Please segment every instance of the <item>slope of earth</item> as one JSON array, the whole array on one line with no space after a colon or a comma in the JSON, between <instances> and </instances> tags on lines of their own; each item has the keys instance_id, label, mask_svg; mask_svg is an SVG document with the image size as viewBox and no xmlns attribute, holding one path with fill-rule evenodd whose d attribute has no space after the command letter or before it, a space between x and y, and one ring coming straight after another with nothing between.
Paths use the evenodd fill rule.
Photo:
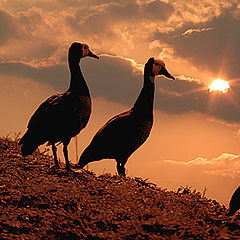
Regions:
<instances>
[{"instance_id":1,"label":"slope of earth","mask_svg":"<svg viewBox=\"0 0 240 240\"><path fill-rule=\"evenodd\" d=\"M123 178L108 174L97 176L86 170L68 173L64 170L56 170L51 167L53 161L51 157L36 151L33 155L22 158L16 141L0 137L0 239L240 239L240 218L238 214L234 219L225 216L226 209L216 201L205 198L199 193L188 188L183 188L177 192L160 189L153 184L139 178Z\"/></svg>"}]
</instances>

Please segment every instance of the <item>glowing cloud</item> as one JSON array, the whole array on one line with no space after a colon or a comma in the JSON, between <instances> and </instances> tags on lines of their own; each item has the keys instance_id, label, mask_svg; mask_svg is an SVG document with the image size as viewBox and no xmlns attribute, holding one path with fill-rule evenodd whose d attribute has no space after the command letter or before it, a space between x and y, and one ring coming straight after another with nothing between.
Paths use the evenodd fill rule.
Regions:
<instances>
[{"instance_id":1,"label":"glowing cloud","mask_svg":"<svg viewBox=\"0 0 240 240\"><path fill-rule=\"evenodd\" d=\"M200 32L209 31L213 29L214 28L203 28L201 29L190 29L186 30L186 31L180 35L184 35L183 36L191 34L195 32Z\"/></svg>"},{"instance_id":2,"label":"glowing cloud","mask_svg":"<svg viewBox=\"0 0 240 240\"><path fill-rule=\"evenodd\" d=\"M169 160L165 160L165 162L167 162L171 164L180 165L187 167L197 168L197 169L205 174L210 175L217 175L235 177L240 176L240 161L239 163L240 156L238 155L231 154L227 153L224 153L219 156L215 158L210 159L199 157L195 159L188 162L177 161Z\"/></svg>"}]
</instances>

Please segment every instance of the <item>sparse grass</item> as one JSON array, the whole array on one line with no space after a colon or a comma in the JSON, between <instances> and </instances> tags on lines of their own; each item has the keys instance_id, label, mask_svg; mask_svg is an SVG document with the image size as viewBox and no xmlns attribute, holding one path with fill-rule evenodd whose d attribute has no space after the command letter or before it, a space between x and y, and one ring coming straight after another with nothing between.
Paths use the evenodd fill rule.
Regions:
<instances>
[{"instance_id":1,"label":"sparse grass","mask_svg":"<svg viewBox=\"0 0 240 240\"><path fill-rule=\"evenodd\" d=\"M240 239L240 219L238 215L234 220L225 216L225 208L216 201L207 199L204 193L200 193L190 187L180 187L177 192L169 191L159 188L154 184L140 178L122 178L116 175L104 174L97 177L94 173L84 170L77 173L68 173L64 170L54 170L51 166L53 162L51 157L37 151L29 157L21 157L17 143L18 137L11 141L8 137L0 139L0 191L1 195L0 202L0 239L7 239Z\"/></svg>"}]
</instances>

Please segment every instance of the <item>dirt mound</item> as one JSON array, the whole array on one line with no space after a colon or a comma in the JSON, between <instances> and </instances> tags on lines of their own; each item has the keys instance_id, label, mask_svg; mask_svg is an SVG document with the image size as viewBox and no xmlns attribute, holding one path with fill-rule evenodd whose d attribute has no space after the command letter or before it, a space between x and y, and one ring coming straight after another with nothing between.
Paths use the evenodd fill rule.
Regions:
<instances>
[{"instance_id":1,"label":"dirt mound","mask_svg":"<svg viewBox=\"0 0 240 240\"><path fill-rule=\"evenodd\" d=\"M1 194L0 203L0 239L7 239L182 239L240 239L240 219L238 215L234 220L225 216L226 209L214 200L210 200L204 197L199 193L186 188L176 192L160 189L153 184L139 178L124 178L107 174L96 177L92 172L84 170L77 173L68 173L64 170L55 170L51 166L53 162L52 157L37 152L27 157L21 157L17 141L0 138L0 190Z\"/></svg>"}]
</instances>

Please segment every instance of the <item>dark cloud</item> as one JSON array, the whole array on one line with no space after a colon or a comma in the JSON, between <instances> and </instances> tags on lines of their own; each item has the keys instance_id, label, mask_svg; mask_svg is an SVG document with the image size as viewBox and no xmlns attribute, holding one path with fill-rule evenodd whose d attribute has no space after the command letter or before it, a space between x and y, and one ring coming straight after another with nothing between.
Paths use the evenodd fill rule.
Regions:
<instances>
[{"instance_id":1,"label":"dark cloud","mask_svg":"<svg viewBox=\"0 0 240 240\"><path fill-rule=\"evenodd\" d=\"M126 27L130 24L136 24L140 25L145 21L157 23L159 21L164 21L168 19L173 11L173 7L169 4L161 1L154 1L149 3L139 4L135 1L130 1L128 2L111 2L107 4L103 5L99 5L94 8L86 10L81 9L73 15L66 17L66 22L69 27L87 34L98 34L102 35L107 33L107 34L111 35L115 27L120 24L125 24L122 26Z\"/></svg>"},{"instance_id":2,"label":"dark cloud","mask_svg":"<svg viewBox=\"0 0 240 240\"><path fill-rule=\"evenodd\" d=\"M98 62L91 59L88 61L83 61L82 66L84 73L91 89L92 95L95 97L103 97L107 100L117 102L130 106L134 102L137 95L142 85L142 76L140 72L141 71L133 72L134 68L132 66L130 62L120 58L112 57L102 56Z\"/></svg>"},{"instance_id":3,"label":"dark cloud","mask_svg":"<svg viewBox=\"0 0 240 240\"><path fill-rule=\"evenodd\" d=\"M155 79L156 84L155 97L155 109L173 114L180 114L190 112L204 113L230 123L240 123L240 112L236 103L240 101L240 84L237 82L231 84L231 91L226 94L219 94L209 93L207 87L200 82L175 79L177 80L173 81L161 77ZM134 73L133 68L130 62L123 59L105 57L101 57L99 62L91 61L83 61L82 65L85 70L85 75L91 89L93 96L98 97L104 97L105 99L127 105L129 107L133 105L141 89L143 82L143 77L140 71Z\"/></svg>"},{"instance_id":4,"label":"dark cloud","mask_svg":"<svg viewBox=\"0 0 240 240\"><path fill-rule=\"evenodd\" d=\"M168 19L169 17L173 11L173 9L172 5L168 4L164 2L158 1L154 1L152 2L147 3L141 8L143 8L142 11L148 18L156 21L159 20L163 21Z\"/></svg>"},{"instance_id":5,"label":"dark cloud","mask_svg":"<svg viewBox=\"0 0 240 240\"><path fill-rule=\"evenodd\" d=\"M50 57L56 50L59 46L58 42L53 38L49 36L49 33L54 34L54 30L45 21L40 10L34 8L24 12L20 12L16 14L12 14L6 11L0 9L0 47L2 44L0 60L9 59L13 60L26 59L38 59Z\"/></svg>"},{"instance_id":6,"label":"dark cloud","mask_svg":"<svg viewBox=\"0 0 240 240\"><path fill-rule=\"evenodd\" d=\"M162 111L174 114L179 114L192 111L201 112L206 112L207 104L208 93L206 88L203 84L195 82L191 82L183 80L176 79L175 81L170 81L164 78L160 78L159 81L156 80L159 91L156 92L156 100L155 98L156 107Z\"/></svg>"},{"instance_id":7,"label":"dark cloud","mask_svg":"<svg viewBox=\"0 0 240 240\"><path fill-rule=\"evenodd\" d=\"M199 24L192 24L186 23L182 28L168 34L163 34L159 33L155 34L155 38L166 42L171 45L176 50L176 55L187 59L192 62L197 66L203 69L207 69L212 72L215 71L217 76L218 72L222 76L230 79L233 78L238 78L240 74L239 62L240 50L239 46L240 38L240 21L229 12L225 12L224 14L214 18L210 21ZM189 29L192 30L190 34L182 34ZM208 31L202 31L198 30L194 31L193 29L208 29Z\"/></svg>"},{"instance_id":8,"label":"dark cloud","mask_svg":"<svg viewBox=\"0 0 240 240\"><path fill-rule=\"evenodd\" d=\"M13 16L7 12L3 10L0 10L0 44L3 44L10 40L14 38L18 35L18 29L16 23L15 25L15 20Z\"/></svg>"},{"instance_id":9,"label":"dark cloud","mask_svg":"<svg viewBox=\"0 0 240 240\"><path fill-rule=\"evenodd\" d=\"M44 10L50 11L54 11L58 10L60 11L70 7L78 8L79 7L84 7L95 6L99 4L109 3L109 0L90 0L86 1L78 0L55 0L57 1L50 0L52 1L46 0L37 1L27 0L13 0L15 1L9 0L5 0L0 2L0 4L3 8L8 10L14 12L26 11L32 8L40 8Z\"/></svg>"},{"instance_id":10,"label":"dark cloud","mask_svg":"<svg viewBox=\"0 0 240 240\"><path fill-rule=\"evenodd\" d=\"M240 111L237 103L240 102L240 84L237 82L232 83L232 89L226 94L217 94L209 93L205 85L195 81L180 80L176 78L175 82L162 77L154 79L156 83L155 98L155 109L168 113L175 114L180 114L190 112L196 112L206 114L221 120L231 123L240 123ZM131 62L117 57L101 56L99 61L90 58L82 60L81 65L82 70L90 89L92 97L102 97L110 101L120 103L126 105L126 109L132 106L140 92L143 82L143 78L142 73L134 68ZM69 85L69 75L67 65L56 65L38 68L35 68L22 63L15 63L0 63L0 73L6 75L13 75L18 77L27 78L52 85L58 91L64 91Z\"/></svg>"},{"instance_id":11,"label":"dark cloud","mask_svg":"<svg viewBox=\"0 0 240 240\"><path fill-rule=\"evenodd\" d=\"M65 89L68 85L68 81L69 77L67 72L67 68L63 65L55 65L47 67L36 68L28 65L24 63L16 62L0 62L0 73L1 75L12 76L29 79L36 81L45 83L50 85L54 87L57 91L61 91Z\"/></svg>"},{"instance_id":12,"label":"dark cloud","mask_svg":"<svg viewBox=\"0 0 240 240\"><path fill-rule=\"evenodd\" d=\"M101 57L101 60L97 61L94 59L85 59L81 61L81 66L83 74L91 90L91 95L94 97L103 97L109 101L118 102L129 106L134 100L134 96L137 96L139 90L142 84L141 79L142 77L140 72L133 73L133 68L130 62L120 58L112 57ZM53 87L58 91L64 91L69 85L70 76L67 64L55 65L51 65L37 68L20 62L0 62L0 74L10 76L14 76L29 79L51 85Z\"/></svg>"},{"instance_id":13,"label":"dark cloud","mask_svg":"<svg viewBox=\"0 0 240 240\"><path fill-rule=\"evenodd\" d=\"M158 84L160 91L156 95L155 102L157 109L161 110L168 113L174 114L178 114L190 112L195 112L200 113L207 114L218 119L231 123L240 123L240 113L239 108L237 103L240 101L240 86L239 82L233 83L229 92L225 94L215 93L209 93L207 87L200 83L195 82L191 82L180 80L170 81L166 79L161 78ZM162 88L166 91L161 91ZM172 95L172 92L177 93Z\"/></svg>"}]
</instances>

